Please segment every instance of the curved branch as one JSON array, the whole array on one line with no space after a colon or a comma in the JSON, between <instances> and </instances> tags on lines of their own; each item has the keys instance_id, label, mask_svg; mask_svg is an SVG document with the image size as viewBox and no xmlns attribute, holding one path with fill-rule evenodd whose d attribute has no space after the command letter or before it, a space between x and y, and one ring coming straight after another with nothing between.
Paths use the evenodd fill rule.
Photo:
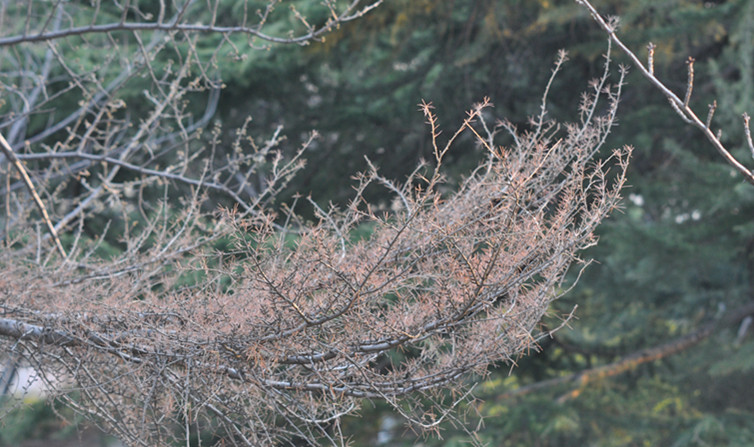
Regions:
<instances>
[{"instance_id":1,"label":"curved branch","mask_svg":"<svg viewBox=\"0 0 754 447\"><path fill-rule=\"evenodd\" d=\"M711 336L716 330L736 324L747 317L754 315L754 301L734 310L722 318L707 323L690 333L663 344L643 349L627 355L613 362L567 375L530 384L504 393L497 396L495 400L500 401L514 397L525 395L537 391L565 384L573 384L577 387L558 398L558 402L563 402L578 397L587 386L596 381L621 374L633 369L642 364L651 362L680 353L696 345Z\"/></svg>"}]
</instances>

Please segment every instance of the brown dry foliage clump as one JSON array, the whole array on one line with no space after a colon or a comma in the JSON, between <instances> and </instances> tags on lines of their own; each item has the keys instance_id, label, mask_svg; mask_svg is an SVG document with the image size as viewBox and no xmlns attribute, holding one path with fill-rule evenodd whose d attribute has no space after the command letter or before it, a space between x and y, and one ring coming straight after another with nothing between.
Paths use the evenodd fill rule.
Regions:
<instances>
[{"instance_id":1,"label":"brown dry foliage clump","mask_svg":"<svg viewBox=\"0 0 754 447\"><path fill-rule=\"evenodd\" d=\"M16 361L33 366L58 399L131 445L163 445L179 440L184 443L201 433L224 445L344 444L340 417L357 412L364 399L383 399L419 428L431 430L444 420L455 421L456 406L470 398L474 380L495 362L510 362L537 343L537 325L552 302L568 288L563 279L581 250L595 243L594 229L617 206L630 150L620 149L602 161L594 160L614 122L622 81L608 86L608 67L583 96L578 123L559 124L546 118L546 102L525 132L504 121L488 125L489 101L476 105L456 132L443 144L431 104L420 106L429 124L435 156L400 184L387 179L374 167L358 176L353 200L342 209L318 210L318 221L308 224L291 209L268 206L302 164L302 150L286 157L279 148L279 129L264 143L255 142L242 128L228 150L216 128L203 146L197 130L189 127L181 105L185 94L219 89L195 57L189 57L163 81L145 59L141 62L159 85L150 92L155 107L136 128L125 125L124 104L91 99L92 110L68 128L69 138L38 151L3 145L19 176L8 178L2 195L5 207L4 249L0 253L0 348ZM108 228L95 239L86 238L81 227L104 209L119 209L125 223L122 253L108 260L94 255ZM455 187L444 176L445 155L455 147L472 144L486 147L487 158ZM363 199L365 189L382 186L396 197L394 211L379 212ZM239 211L207 211L209 194L223 194L239 205ZM156 149L169 142L179 155L166 167ZM171 46L158 39L138 45L145 56ZM177 32L171 44L188 44L190 53L196 40ZM143 195L163 190L161 203L144 203ZM67 197L76 181L86 185L82 194ZM607 114L597 115L599 97L608 99ZM143 217L141 226L128 226L133 214ZM116 174L120 169L137 175L124 180ZM508 135L509 145L499 145L500 133ZM88 88L82 76L74 90ZM560 54L553 77L566 58ZM367 228L368 237L354 237Z\"/></svg>"}]
</instances>

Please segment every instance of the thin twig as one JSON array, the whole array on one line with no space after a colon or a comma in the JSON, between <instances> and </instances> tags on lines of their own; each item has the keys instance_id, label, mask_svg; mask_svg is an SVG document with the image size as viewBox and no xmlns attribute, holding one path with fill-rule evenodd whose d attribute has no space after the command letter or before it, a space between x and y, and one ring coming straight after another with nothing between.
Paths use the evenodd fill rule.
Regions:
<instances>
[{"instance_id":1,"label":"thin twig","mask_svg":"<svg viewBox=\"0 0 754 447\"><path fill-rule=\"evenodd\" d=\"M308 33L293 37L281 37L269 35L259 31L259 26L227 26L207 25L192 23L180 23L176 20L170 23L148 22L127 22L123 19L119 22L95 25L79 26L57 31L43 31L36 33L26 33L19 35L0 38L0 47L17 45L23 43L28 43L57 40L72 36L125 31L135 33L149 31L155 31L193 33L210 33L226 35L233 34L246 34L273 43L305 43L316 39L329 32L339 24L357 19L380 4L383 0L379 0L358 11L349 15L343 14L323 26L316 29L310 29ZM124 9L124 14L129 10ZM186 2L187 5L192 2Z\"/></svg>"},{"instance_id":2,"label":"thin twig","mask_svg":"<svg viewBox=\"0 0 754 447\"><path fill-rule=\"evenodd\" d=\"M58 251L64 259L67 258L66 252L51 221L45 206L38 194L34 185L27 173L23 165L12 150L10 146L2 134L0 132L0 147L5 155L11 162L21 176L36 205L39 210Z\"/></svg>"},{"instance_id":3,"label":"thin twig","mask_svg":"<svg viewBox=\"0 0 754 447\"><path fill-rule=\"evenodd\" d=\"M684 100L684 106L687 107L689 106L689 103L693 89L694 77L694 66L695 58L689 57L686 62L688 66L687 79L687 88Z\"/></svg>"},{"instance_id":4,"label":"thin twig","mask_svg":"<svg viewBox=\"0 0 754 447\"><path fill-rule=\"evenodd\" d=\"M666 96L677 113L687 122L700 129L722 157L742 175L744 176L745 180L754 185L754 172L738 161L722 143L719 136L714 133L691 109L688 105L675 94L662 82L655 75L651 65L647 68L632 51L620 40L615 31L615 27L609 24L588 0L575 0L588 10L594 19L624 53L628 56L646 79ZM654 50L650 47L650 54ZM687 90L690 96L690 89Z\"/></svg>"},{"instance_id":5,"label":"thin twig","mask_svg":"<svg viewBox=\"0 0 754 447\"><path fill-rule=\"evenodd\" d=\"M743 116L745 133L748 145L752 154L752 158L754 158L754 143L752 140L751 132L750 127L750 116L744 112Z\"/></svg>"}]
</instances>

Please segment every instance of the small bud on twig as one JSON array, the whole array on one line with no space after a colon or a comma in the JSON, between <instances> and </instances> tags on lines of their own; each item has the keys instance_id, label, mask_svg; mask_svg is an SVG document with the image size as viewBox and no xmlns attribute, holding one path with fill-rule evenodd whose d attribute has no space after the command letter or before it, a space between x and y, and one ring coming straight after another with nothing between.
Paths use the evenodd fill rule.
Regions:
<instances>
[{"instance_id":1,"label":"small bud on twig","mask_svg":"<svg viewBox=\"0 0 754 447\"><path fill-rule=\"evenodd\" d=\"M648 67L647 67L650 74L654 76L654 53L656 46L656 45L651 42L647 45L648 53Z\"/></svg>"},{"instance_id":2,"label":"small bud on twig","mask_svg":"<svg viewBox=\"0 0 754 447\"><path fill-rule=\"evenodd\" d=\"M694 57L689 57L687 61L688 69L687 89L684 101L684 106L688 107L688 106L693 88L694 76L694 67L693 65L695 61Z\"/></svg>"},{"instance_id":3,"label":"small bud on twig","mask_svg":"<svg viewBox=\"0 0 754 447\"><path fill-rule=\"evenodd\" d=\"M712 104L709 105L709 109L706 121L706 127L709 128L711 124L712 119L717 107L717 104L715 99Z\"/></svg>"},{"instance_id":4,"label":"small bud on twig","mask_svg":"<svg viewBox=\"0 0 754 447\"><path fill-rule=\"evenodd\" d=\"M754 158L754 143L752 139L750 128L750 116L746 113L743 114L745 132L747 140L748 145L752 154L752 158Z\"/></svg>"}]
</instances>

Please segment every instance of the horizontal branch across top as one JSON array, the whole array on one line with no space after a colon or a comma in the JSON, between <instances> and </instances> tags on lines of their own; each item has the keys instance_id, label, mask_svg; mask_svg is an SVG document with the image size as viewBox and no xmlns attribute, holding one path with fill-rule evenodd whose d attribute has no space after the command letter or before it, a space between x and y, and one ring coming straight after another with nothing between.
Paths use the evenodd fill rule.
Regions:
<instances>
[{"instance_id":1,"label":"horizontal branch across top","mask_svg":"<svg viewBox=\"0 0 754 447\"><path fill-rule=\"evenodd\" d=\"M70 28L65 30L45 32L32 35L22 35L0 38L0 46L10 46L22 43L30 43L54 40L77 35L96 33L104 33L120 31L174 31L227 34L248 34L273 43L302 43L310 40L330 30L333 25L329 25L304 35L291 38L284 38L272 36L259 32L256 27L234 26L230 27L224 26L188 24L182 23L157 23L142 22L138 23L114 23L99 25L92 25Z\"/></svg>"},{"instance_id":2,"label":"horizontal branch across top","mask_svg":"<svg viewBox=\"0 0 754 447\"><path fill-rule=\"evenodd\" d=\"M74 27L61 30L47 31L35 34L25 34L0 38L0 47L17 45L21 43L28 43L49 41L77 35L123 31L135 32L140 31L160 31L171 32L178 31L190 33L245 34L273 43L295 43L304 44L330 31L339 24L360 18L380 4L383 0L378 0L349 15L343 15L329 19L326 24L318 28L311 27L309 33L295 37L279 37L266 34L260 31L261 25L251 27L247 26L224 26L182 23L175 21L171 23L157 22L140 22L134 23L122 22ZM360 1L356 1L348 6L347 11L353 10Z\"/></svg>"}]
</instances>

